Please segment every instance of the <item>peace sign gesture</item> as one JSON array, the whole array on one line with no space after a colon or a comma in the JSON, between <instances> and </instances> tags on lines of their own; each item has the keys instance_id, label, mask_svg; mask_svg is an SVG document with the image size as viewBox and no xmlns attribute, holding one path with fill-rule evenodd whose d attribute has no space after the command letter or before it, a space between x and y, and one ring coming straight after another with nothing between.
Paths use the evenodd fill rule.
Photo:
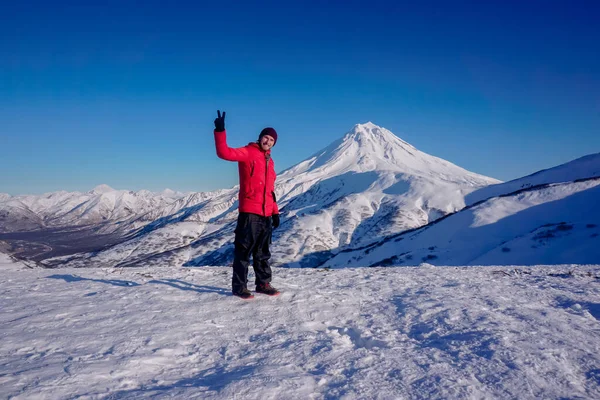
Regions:
<instances>
[{"instance_id":1,"label":"peace sign gesture","mask_svg":"<svg viewBox=\"0 0 600 400\"><path fill-rule=\"evenodd\" d=\"M223 111L222 116L220 110L217 110L218 116L214 121L215 127L215 131L220 132L225 131L225 117L226 113L227 112Z\"/></svg>"}]
</instances>

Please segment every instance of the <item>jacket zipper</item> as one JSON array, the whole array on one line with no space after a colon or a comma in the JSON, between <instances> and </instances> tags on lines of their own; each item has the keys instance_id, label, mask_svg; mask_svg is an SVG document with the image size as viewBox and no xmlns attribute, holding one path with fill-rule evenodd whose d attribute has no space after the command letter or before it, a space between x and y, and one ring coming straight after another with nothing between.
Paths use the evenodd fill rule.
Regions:
<instances>
[{"instance_id":1,"label":"jacket zipper","mask_svg":"<svg viewBox=\"0 0 600 400\"><path fill-rule=\"evenodd\" d=\"M263 214L266 218L266 195L267 189L268 171L270 158L270 154L265 153L266 166L265 171L264 193L263 200Z\"/></svg>"}]
</instances>

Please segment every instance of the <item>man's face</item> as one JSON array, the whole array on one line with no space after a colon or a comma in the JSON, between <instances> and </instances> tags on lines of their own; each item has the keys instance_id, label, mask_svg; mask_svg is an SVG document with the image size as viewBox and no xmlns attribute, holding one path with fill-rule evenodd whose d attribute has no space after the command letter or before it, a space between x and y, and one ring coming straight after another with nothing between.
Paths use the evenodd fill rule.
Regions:
<instances>
[{"instance_id":1,"label":"man's face","mask_svg":"<svg viewBox=\"0 0 600 400\"><path fill-rule=\"evenodd\" d=\"M269 135L265 135L260 138L259 144L263 151L267 151L271 149L275 142L273 137Z\"/></svg>"}]
</instances>

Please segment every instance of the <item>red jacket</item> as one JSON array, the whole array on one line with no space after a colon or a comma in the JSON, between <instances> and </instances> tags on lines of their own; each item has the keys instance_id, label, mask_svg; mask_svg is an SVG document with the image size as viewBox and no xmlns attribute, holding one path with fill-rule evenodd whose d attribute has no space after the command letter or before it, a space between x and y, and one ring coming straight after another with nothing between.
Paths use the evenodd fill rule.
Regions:
<instances>
[{"instance_id":1,"label":"red jacket","mask_svg":"<svg viewBox=\"0 0 600 400\"><path fill-rule=\"evenodd\" d=\"M239 201L239 211L256 214L267 217L279 213L274 194L276 174L273 161L270 157L270 151L264 152L257 143L252 143L240 148L231 148L227 145L226 138L226 131L219 132L215 131L214 133L217 156L225 160L238 162L240 184Z\"/></svg>"}]
</instances>

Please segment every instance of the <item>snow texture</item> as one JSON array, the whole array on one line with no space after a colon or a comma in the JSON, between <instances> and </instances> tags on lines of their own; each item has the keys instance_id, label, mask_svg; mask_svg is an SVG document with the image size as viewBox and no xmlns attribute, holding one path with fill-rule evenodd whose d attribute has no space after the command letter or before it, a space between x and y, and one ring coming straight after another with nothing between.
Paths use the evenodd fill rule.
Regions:
<instances>
[{"instance_id":1,"label":"snow texture","mask_svg":"<svg viewBox=\"0 0 600 400\"><path fill-rule=\"evenodd\" d=\"M35 264L33 263L27 262L27 265L25 262L19 261L12 257L7 254L0 252L0 274L8 270L17 270L21 269L30 268ZM2 243L0 241L0 246Z\"/></svg>"},{"instance_id":2,"label":"snow texture","mask_svg":"<svg viewBox=\"0 0 600 400\"><path fill-rule=\"evenodd\" d=\"M186 268L70 269L28 269L0 271L0 397L15 399L140 399L151 398L214 399L381 399L600 398L600 291L599 280L600 266L470 267L437 267L425 264L414 268L276 269L274 284L284 291L278 298L259 295L249 302L229 295L230 269L223 267Z\"/></svg>"}]
</instances>

